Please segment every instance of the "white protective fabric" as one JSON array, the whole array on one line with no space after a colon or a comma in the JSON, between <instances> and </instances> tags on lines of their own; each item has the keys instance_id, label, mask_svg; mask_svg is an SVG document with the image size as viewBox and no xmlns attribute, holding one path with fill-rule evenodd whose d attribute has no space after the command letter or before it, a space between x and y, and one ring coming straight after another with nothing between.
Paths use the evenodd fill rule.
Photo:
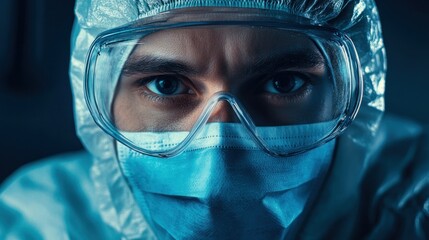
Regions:
<instances>
[{"instance_id":1,"label":"white protective fabric","mask_svg":"<svg viewBox=\"0 0 429 240\"><path fill-rule=\"evenodd\" d=\"M224 7L246 7L278 10L312 19L313 24L326 25L342 30L353 40L358 52L364 74L365 88L363 103L357 118L345 134L344 138L352 141L358 147L358 151L364 153L371 143L384 107L385 54L381 33L381 28L375 4L372 0L358 0L338 1L334 0L312 1L301 0L293 1L284 1L280 0L268 1L259 0L249 1L221 1L217 0L195 1L153 0L149 1L113 0L77 0L75 9L76 19L72 35L72 56L70 66L70 74L73 88L76 124L78 134L85 146L95 159L92 174L100 196L114 196L114 198L100 197L100 203L103 208L101 212L104 220L118 231L124 232L132 236L142 234L141 230L145 224L126 182L121 175L117 162L113 139L101 130L94 122L87 108L83 94L83 84L85 65L85 58L91 43L100 32L164 11L187 7L203 6ZM365 158L358 160L360 166L365 165Z\"/></svg>"},{"instance_id":2,"label":"white protective fabric","mask_svg":"<svg viewBox=\"0 0 429 240\"><path fill-rule=\"evenodd\" d=\"M100 196L100 203L103 207L102 212L103 219L119 231L127 232L132 235L139 235L145 224L126 183L120 172L117 162L114 144L114 140L100 129L94 122L87 108L83 94L83 84L86 54L93 40L100 32L164 11L187 7L203 6L226 7L252 7L277 10L309 18L316 24L327 25L344 31L353 41L357 49L364 74L365 88L364 98L360 112L356 120L345 134L345 138L349 139L357 145L363 151L370 146L374 134L377 129L379 119L384 109L385 52L381 34L381 29L376 7L372 0L348 0L338 1L334 0L312 1L301 0L293 1L284 1L280 0L270 1L257 0L253 1L243 1L239 0L231 1L208 0L204 1L173 1L153 0L149 1L113 0L77 0L75 9L76 19L72 35L72 54L70 66L70 74L73 88L76 124L78 134L85 146L95 158L92 174ZM365 156L357 164L361 166L365 165ZM104 196L114 196L114 199L108 198Z\"/></svg>"},{"instance_id":3,"label":"white protective fabric","mask_svg":"<svg viewBox=\"0 0 429 240\"><path fill-rule=\"evenodd\" d=\"M365 90L362 106L356 120L337 141L334 163L315 206L307 210L308 218L304 222L298 236L303 239L349 239L353 238L390 239L394 237L415 239L428 237L429 207L429 181L423 170L428 169L428 163L420 160L427 152L416 139L422 135L421 128L409 122L388 117L379 124L384 108L385 55L377 9L373 0L244 0L207 0L203 1L181 0L77 0L75 9L76 19L72 34L72 53L70 67L70 75L73 89L76 125L78 134L89 153L57 157L22 170L4 184L0 192L0 239L149 239L153 237L118 166L114 140L106 134L94 123L86 105L83 94L83 82L85 66L85 57L91 43L100 32L161 12L185 7L206 6L257 8L278 10L312 19L313 24L326 25L342 30L352 39L357 49L364 74Z\"/></svg>"}]
</instances>

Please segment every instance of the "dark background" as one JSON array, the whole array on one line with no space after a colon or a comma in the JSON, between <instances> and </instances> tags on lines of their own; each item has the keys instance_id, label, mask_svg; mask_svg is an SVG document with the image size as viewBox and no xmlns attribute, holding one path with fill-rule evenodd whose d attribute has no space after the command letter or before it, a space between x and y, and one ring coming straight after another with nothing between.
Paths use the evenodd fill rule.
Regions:
<instances>
[{"instance_id":1,"label":"dark background","mask_svg":"<svg viewBox=\"0 0 429 240\"><path fill-rule=\"evenodd\" d=\"M55 154L82 149L81 145L75 134L72 105L72 99L68 75L70 33L73 22L73 1L43 0L0 0L0 146L0 182L23 164ZM386 111L398 114L424 124L429 123L429 111L427 105L429 101L429 80L427 71L429 71L429 2L425 0L410 0L406 2L397 0L378 0L378 4L383 28L384 38L388 59L388 71L386 89Z\"/></svg>"}]
</instances>

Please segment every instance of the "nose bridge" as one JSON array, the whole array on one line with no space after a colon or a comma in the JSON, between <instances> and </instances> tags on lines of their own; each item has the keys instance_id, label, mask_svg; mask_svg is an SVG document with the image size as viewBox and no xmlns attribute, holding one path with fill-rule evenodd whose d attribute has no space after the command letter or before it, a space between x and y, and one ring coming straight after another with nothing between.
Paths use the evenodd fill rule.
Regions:
<instances>
[{"instance_id":1,"label":"nose bridge","mask_svg":"<svg viewBox=\"0 0 429 240\"><path fill-rule=\"evenodd\" d=\"M228 101L227 99L220 99L212 111L208 120L208 122L220 122L235 123L239 122L239 119L232 106Z\"/></svg>"}]
</instances>

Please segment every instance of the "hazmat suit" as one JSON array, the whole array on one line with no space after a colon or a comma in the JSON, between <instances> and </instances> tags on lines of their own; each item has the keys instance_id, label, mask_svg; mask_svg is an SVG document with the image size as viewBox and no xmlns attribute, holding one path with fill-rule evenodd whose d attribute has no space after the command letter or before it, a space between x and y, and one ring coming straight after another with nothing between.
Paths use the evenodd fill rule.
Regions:
<instances>
[{"instance_id":1,"label":"hazmat suit","mask_svg":"<svg viewBox=\"0 0 429 240\"><path fill-rule=\"evenodd\" d=\"M337 138L332 163L314 201L304 209L305 214L294 232L295 238L302 239L429 239L429 167L426 131L414 123L391 116L383 116L384 106L385 55L378 15L374 0L329 1L183 1L77 0L75 10L76 18L72 34L72 49L70 72L74 98L74 107L77 132L87 151L53 157L25 167L5 182L0 191L0 238L5 239L156 239L156 235L141 210L119 164L115 140L98 126L92 118L84 96L84 85L86 57L92 43L101 32L141 19L177 9L197 7L255 8L281 12L309 19L314 26L328 26L344 32L355 44L363 75L363 97L359 112L353 122L342 135Z\"/></svg>"}]
</instances>

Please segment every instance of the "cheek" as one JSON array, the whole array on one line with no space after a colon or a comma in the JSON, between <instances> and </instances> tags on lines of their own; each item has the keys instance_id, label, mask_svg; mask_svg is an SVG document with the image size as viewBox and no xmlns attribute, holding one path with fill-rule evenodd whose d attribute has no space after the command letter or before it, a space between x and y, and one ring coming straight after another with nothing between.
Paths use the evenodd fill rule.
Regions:
<instances>
[{"instance_id":1,"label":"cheek","mask_svg":"<svg viewBox=\"0 0 429 240\"><path fill-rule=\"evenodd\" d=\"M151 104L147 102L143 103L141 96L136 96L136 94L118 94L115 98L112 108L113 114L113 122L118 129L122 131L136 132L147 131L152 132L175 131L189 131L195 124L202 111L202 107L188 105L187 107L165 108L166 107L153 106L157 104Z\"/></svg>"},{"instance_id":2,"label":"cheek","mask_svg":"<svg viewBox=\"0 0 429 240\"><path fill-rule=\"evenodd\" d=\"M138 97L133 97L128 95L124 96L118 95L113 105L114 121L115 125L119 130L124 131L132 132L147 131L156 131L158 125L165 125L172 120L167 117L164 112L157 110L139 103Z\"/></svg>"},{"instance_id":3,"label":"cheek","mask_svg":"<svg viewBox=\"0 0 429 240\"><path fill-rule=\"evenodd\" d=\"M313 94L310 100L307 105L309 110L314 112L313 116L315 120L314 122L318 122L329 121L339 117L335 114L336 110L336 101L338 101L333 86L330 84L321 84L315 86L315 94Z\"/></svg>"},{"instance_id":4,"label":"cheek","mask_svg":"<svg viewBox=\"0 0 429 240\"><path fill-rule=\"evenodd\" d=\"M128 95L119 93L115 98L113 102L112 110L113 114L113 121L115 125L119 130L126 131L136 131L138 128L138 121L136 115L137 112L134 105L130 103L134 102L132 95Z\"/></svg>"},{"instance_id":5,"label":"cheek","mask_svg":"<svg viewBox=\"0 0 429 240\"><path fill-rule=\"evenodd\" d=\"M335 97L333 93L332 86L329 84L320 84L311 86L308 93L297 99L286 102L282 104L272 104L269 99L262 97L253 98L247 97L248 100L244 102L246 109L251 115L253 120L257 126L278 126L285 125L306 124L322 122L332 120L337 118Z\"/></svg>"}]
</instances>

